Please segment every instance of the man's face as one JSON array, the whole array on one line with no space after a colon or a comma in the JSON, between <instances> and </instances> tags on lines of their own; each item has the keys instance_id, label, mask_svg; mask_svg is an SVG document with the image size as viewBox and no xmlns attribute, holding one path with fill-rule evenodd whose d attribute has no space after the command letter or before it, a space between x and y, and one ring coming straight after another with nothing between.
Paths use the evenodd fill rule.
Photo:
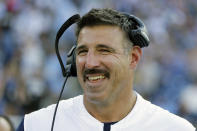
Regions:
<instances>
[{"instance_id":1,"label":"man's face","mask_svg":"<svg viewBox=\"0 0 197 131\"><path fill-rule=\"evenodd\" d=\"M131 82L132 72L131 74L132 69L130 64L132 57L127 53L125 53L124 44L124 34L122 30L117 26L105 25L97 25L99 26L83 27L79 34L77 47L76 52L76 63L78 79L84 91L84 98L88 101L94 103L102 103L104 104L116 99L119 96L120 92L126 88L129 88L125 91L131 91Z\"/></svg>"}]
</instances>

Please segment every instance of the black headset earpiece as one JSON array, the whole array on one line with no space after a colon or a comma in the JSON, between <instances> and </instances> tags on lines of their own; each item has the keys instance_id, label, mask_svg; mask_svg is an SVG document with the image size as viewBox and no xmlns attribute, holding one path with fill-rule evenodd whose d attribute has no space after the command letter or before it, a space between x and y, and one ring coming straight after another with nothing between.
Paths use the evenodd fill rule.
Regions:
<instances>
[{"instance_id":1,"label":"black headset earpiece","mask_svg":"<svg viewBox=\"0 0 197 131\"><path fill-rule=\"evenodd\" d=\"M148 37L148 33L144 23L137 17L133 15L125 13L123 13L128 19L128 21L132 21L135 25L136 27L135 29L131 29L128 33L129 33L129 37L132 42L133 42L134 46L137 45L141 48L146 47L149 45L150 41Z\"/></svg>"},{"instance_id":2,"label":"black headset earpiece","mask_svg":"<svg viewBox=\"0 0 197 131\"><path fill-rule=\"evenodd\" d=\"M77 76L76 63L76 54L75 53L76 45L74 45L70 50L68 54L67 55L66 70L70 70L70 76L76 77Z\"/></svg>"},{"instance_id":3,"label":"black headset earpiece","mask_svg":"<svg viewBox=\"0 0 197 131\"><path fill-rule=\"evenodd\" d=\"M73 24L79 21L80 19L80 18L79 14L76 14L71 17L62 25L57 33L55 43L55 48L58 59L62 70L62 73L64 77L67 76L76 76L75 55L75 50L76 46L74 45L71 49L67 55L67 59L66 68L65 68L60 55L59 52L58 46L59 44L59 40L60 38L67 28L68 28Z\"/></svg>"}]
</instances>

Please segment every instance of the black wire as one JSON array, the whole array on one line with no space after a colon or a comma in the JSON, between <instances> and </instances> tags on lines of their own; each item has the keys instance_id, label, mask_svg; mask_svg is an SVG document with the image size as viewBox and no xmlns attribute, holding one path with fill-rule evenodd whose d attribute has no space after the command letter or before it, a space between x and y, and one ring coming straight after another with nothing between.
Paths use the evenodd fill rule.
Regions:
<instances>
[{"instance_id":1,"label":"black wire","mask_svg":"<svg viewBox=\"0 0 197 131\"><path fill-rule=\"evenodd\" d=\"M62 94L64 90L65 85L69 75L69 73L67 73L66 76L65 80L62 86L62 87L58 100L54 111L52 124L51 127L51 131L53 131L55 121L57 109L61 98L62 96Z\"/></svg>"},{"instance_id":2,"label":"black wire","mask_svg":"<svg viewBox=\"0 0 197 131\"><path fill-rule=\"evenodd\" d=\"M55 50L60 64L62 71L63 76L66 77L61 90L56 106L54 111L52 123L51 127L51 131L53 131L55 120L56 114L60 99L61 99L62 95L66 82L68 78L69 75L70 77L71 73L71 68L72 64L71 63L67 69L65 69L65 68L60 55L59 52L58 46L60 37L61 37L65 30L73 24L79 21L80 20L80 16L81 15L77 14L75 15L74 15L71 17L62 25L57 33L55 43Z\"/></svg>"}]
</instances>

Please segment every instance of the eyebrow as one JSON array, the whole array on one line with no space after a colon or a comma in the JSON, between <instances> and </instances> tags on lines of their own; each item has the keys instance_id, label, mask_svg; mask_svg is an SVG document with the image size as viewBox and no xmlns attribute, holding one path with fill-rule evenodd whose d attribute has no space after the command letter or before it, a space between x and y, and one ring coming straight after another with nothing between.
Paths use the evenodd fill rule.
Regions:
<instances>
[{"instance_id":1,"label":"eyebrow","mask_svg":"<svg viewBox=\"0 0 197 131\"><path fill-rule=\"evenodd\" d=\"M115 49L109 46L103 44L99 44L95 47L98 48L104 48L108 49L113 52L115 52ZM81 45L76 48L76 52L82 49L86 49L88 47L85 45Z\"/></svg>"}]
</instances>

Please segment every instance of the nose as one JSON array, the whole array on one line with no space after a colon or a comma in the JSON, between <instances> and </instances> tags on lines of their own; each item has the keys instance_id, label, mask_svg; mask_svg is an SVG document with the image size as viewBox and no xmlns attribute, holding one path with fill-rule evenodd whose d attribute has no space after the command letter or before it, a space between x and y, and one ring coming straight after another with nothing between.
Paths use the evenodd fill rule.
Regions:
<instances>
[{"instance_id":1,"label":"nose","mask_svg":"<svg viewBox=\"0 0 197 131\"><path fill-rule=\"evenodd\" d=\"M93 52L91 51L89 51L86 57L86 60L85 67L89 69L98 67L100 63L99 60L98 56Z\"/></svg>"}]
</instances>

